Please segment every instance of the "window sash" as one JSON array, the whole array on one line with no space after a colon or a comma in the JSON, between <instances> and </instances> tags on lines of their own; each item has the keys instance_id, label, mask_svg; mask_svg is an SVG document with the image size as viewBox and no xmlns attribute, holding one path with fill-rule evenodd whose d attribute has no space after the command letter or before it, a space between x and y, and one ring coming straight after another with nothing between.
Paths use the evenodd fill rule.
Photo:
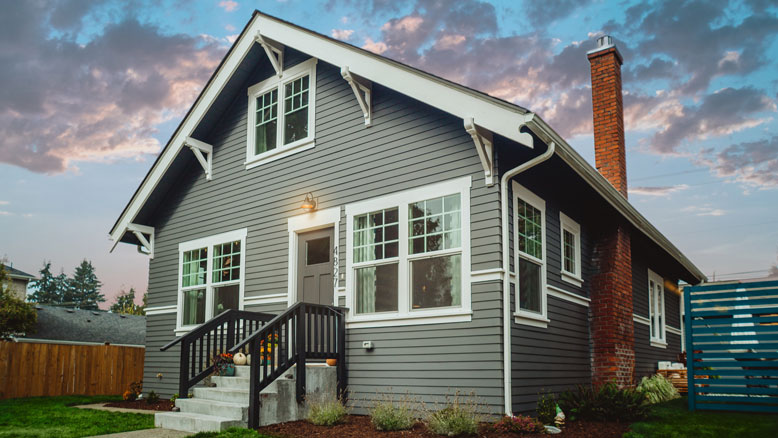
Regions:
<instances>
[{"instance_id":1,"label":"window sash","mask_svg":"<svg viewBox=\"0 0 778 438\"><path fill-rule=\"evenodd\" d=\"M513 198L513 233L514 257L513 268L518 278L513 282L515 289L514 315L517 323L533 325L535 323L544 324L548 321L547 316L547 296L546 225L546 205L544 200L514 180L512 184ZM535 265L537 269L534 276L537 280L536 291L529 289L528 293L536 294L535 299L537 305L530 307L522 307L522 282L525 281L524 288L530 288L522 274L522 264L528 266Z\"/></svg>"},{"instance_id":2,"label":"window sash","mask_svg":"<svg viewBox=\"0 0 778 438\"><path fill-rule=\"evenodd\" d=\"M665 342L666 338L666 322L664 296L664 279L653 271L649 271L649 310L650 332L650 339L653 341Z\"/></svg>"}]
</instances>

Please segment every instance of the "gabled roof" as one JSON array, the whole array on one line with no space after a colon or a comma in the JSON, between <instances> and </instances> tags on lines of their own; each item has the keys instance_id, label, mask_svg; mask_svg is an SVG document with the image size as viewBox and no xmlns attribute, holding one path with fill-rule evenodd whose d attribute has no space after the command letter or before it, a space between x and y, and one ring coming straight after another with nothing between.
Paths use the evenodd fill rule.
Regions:
<instances>
[{"instance_id":1,"label":"gabled roof","mask_svg":"<svg viewBox=\"0 0 778 438\"><path fill-rule=\"evenodd\" d=\"M37 340L103 343L134 345L145 345L145 333L146 329L144 316L124 315L103 311L80 310L46 305L36 305L37 317L36 332L27 334L24 338Z\"/></svg>"},{"instance_id":2,"label":"gabled roof","mask_svg":"<svg viewBox=\"0 0 778 438\"><path fill-rule=\"evenodd\" d=\"M8 265L3 265L6 272L11 279L30 280L35 280L36 277L13 267Z\"/></svg>"},{"instance_id":3,"label":"gabled roof","mask_svg":"<svg viewBox=\"0 0 778 438\"><path fill-rule=\"evenodd\" d=\"M643 216L601 175L560 136L537 115L522 107L409 66L255 10L253 15L177 129L111 230L111 238L116 242L123 240L127 227L135 218L183 146L187 137L191 136L200 121L254 44L257 36L294 48L336 66L347 67L350 72L465 120L470 118L481 128L498 134L526 147L533 147L531 136L521 131L525 126L546 143L555 142L557 154L627 220L672 257L696 280L703 282L705 275Z\"/></svg>"}]
</instances>

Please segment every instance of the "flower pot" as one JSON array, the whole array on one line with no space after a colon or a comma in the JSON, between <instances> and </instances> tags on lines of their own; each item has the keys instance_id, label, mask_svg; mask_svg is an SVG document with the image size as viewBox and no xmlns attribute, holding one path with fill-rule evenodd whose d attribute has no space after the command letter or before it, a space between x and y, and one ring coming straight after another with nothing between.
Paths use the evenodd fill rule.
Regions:
<instances>
[{"instance_id":1,"label":"flower pot","mask_svg":"<svg viewBox=\"0 0 778 438\"><path fill-rule=\"evenodd\" d=\"M244 365L247 363L247 356L242 353L239 352L234 355L233 360L234 364L239 366Z\"/></svg>"},{"instance_id":2,"label":"flower pot","mask_svg":"<svg viewBox=\"0 0 778 438\"><path fill-rule=\"evenodd\" d=\"M326 364L329 366L336 366L337 364L337 359L326 359Z\"/></svg>"},{"instance_id":3,"label":"flower pot","mask_svg":"<svg viewBox=\"0 0 778 438\"><path fill-rule=\"evenodd\" d=\"M235 374L235 367L233 364L229 364L224 369L219 372L219 376L234 376Z\"/></svg>"}]
</instances>

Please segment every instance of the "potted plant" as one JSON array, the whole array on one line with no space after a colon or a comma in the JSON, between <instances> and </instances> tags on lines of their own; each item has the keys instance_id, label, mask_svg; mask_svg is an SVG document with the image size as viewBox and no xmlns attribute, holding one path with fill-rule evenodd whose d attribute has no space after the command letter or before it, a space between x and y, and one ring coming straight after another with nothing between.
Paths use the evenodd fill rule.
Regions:
<instances>
[{"instance_id":1,"label":"potted plant","mask_svg":"<svg viewBox=\"0 0 778 438\"><path fill-rule=\"evenodd\" d=\"M214 373L219 376L235 376L235 368L233 362L233 355L229 353L222 353L217 355L213 357Z\"/></svg>"}]
</instances>

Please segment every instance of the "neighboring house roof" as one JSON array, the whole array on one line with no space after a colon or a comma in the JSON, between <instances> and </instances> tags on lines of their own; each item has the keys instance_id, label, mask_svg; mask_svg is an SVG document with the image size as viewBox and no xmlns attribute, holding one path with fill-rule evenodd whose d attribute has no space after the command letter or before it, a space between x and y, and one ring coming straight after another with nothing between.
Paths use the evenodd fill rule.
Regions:
<instances>
[{"instance_id":1,"label":"neighboring house roof","mask_svg":"<svg viewBox=\"0 0 778 438\"><path fill-rule=\"evenodd\" d=\"M136 217L192 133L255 43L256 35L299 50L336 66L347 67L350 72L461 118L472 118L476 125L528 147L533 147L531 136L520 131L525 126L546 143L555 142L556 154L576 172L628 221L674 259L698 282L706 279L705 275L676 247L627 201L618 191L539 116L522 107L439 77L280 19L256 11L224 58L117 220L110 232L113 242L133 241L131 235L125 236L128 226Z\"/></svg>"},{"instance_id":2,"label":"neighboring house roof","mask_svg":"<svg viewBox=\"0 0 778 438\"><path fill-rule=\"evenodd\" d=\"M8 265L3 265L6 272L11 279L27 280L35 280L36 277L13 267Z\"/></svg>"},{"instance_id":3,"label":"neighboring house roof","mask_svg":"<svg viewBox=\"0 0 778 438\"><path fill-rule=\"evenodd\" d=\"M121 344L130 345L145 345L145 334L146 328L144 316L124 315L102 311L80 310L47 305L36 305L37 313L37 332L28 334L23 338L36 340L80 342Z\"/></svg>"}]
</instances>

